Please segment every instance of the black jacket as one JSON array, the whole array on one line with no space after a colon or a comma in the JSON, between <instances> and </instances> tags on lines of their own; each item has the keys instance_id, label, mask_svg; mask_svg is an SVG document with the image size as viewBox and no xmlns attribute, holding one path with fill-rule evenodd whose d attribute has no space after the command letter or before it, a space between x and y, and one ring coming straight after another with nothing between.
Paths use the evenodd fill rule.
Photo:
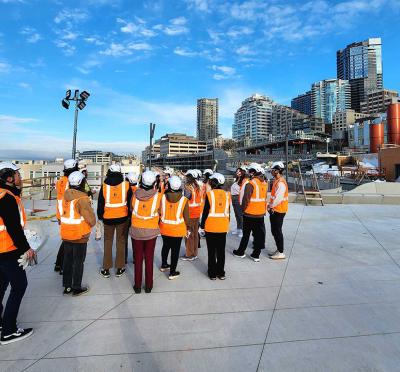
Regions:
<instances>
[{"instance_id":1,"label":"black jacket","mask_svg":"<svg viewBox=\"0 0 400 372\"><path fill-rule=\"evenodd\" d=\"M8 194L7 194L2 198L0 200L0 216L3 220L6 227L8 233L11 237L17 249L13 251L6 253L0 253L0 261L7 260L17 260L23 254L30 249L29 244L25 236L20 220L20 215L18 207L15 198ZM14 195L19 196L20 194L20 190L14 187L10 187L2 183L0 185L1 188L11 191Z\"/></svg>"},{"instance_id":2,"label":"black jacket","mask_svg":"<svg viewBox=\"0 0 400 372\"><path fill-rule=\"evenodd\" d=\"M103 194L103 186L101 186L98 199L97 212L98 220L102 220L105 225L115 225L120 224L124 222L128 219L128 216L119 218L111 219L106 219L103 217L104 215L105 200ZM109 173L105 179L104 183L111 186L115 186L123 182L125 177L120 173ZM132 196L132 191L129 187L127 199L128 210L129 208Z\"/></svg>"}]
</instances>

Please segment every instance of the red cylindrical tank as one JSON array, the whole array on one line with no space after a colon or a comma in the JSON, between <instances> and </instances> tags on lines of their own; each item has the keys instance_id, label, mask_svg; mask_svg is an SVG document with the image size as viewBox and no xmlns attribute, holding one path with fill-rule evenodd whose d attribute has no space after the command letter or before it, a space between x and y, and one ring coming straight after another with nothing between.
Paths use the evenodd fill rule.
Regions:
<instances>
[{"instance_id":1,"label":"red cylindrical tank","mask_svg":"<svg viewBox=\"0 0 400 372\"><path fill-rule=\"evenodd\" d=\"M380 123L376 124L370 124L369 126L370 142L370 152L372 153L376 153L378 152L380 147L384 142L384 125L383 123Z\"/></svg>"},{"instance_id":2,"label":"red cylindrical tank","mask_svg":"<svg viewBox=\"0 0 400 372\"><path fill-rule=\"evenodd\" d=\"M400 103L389 104L387 111L387 118L388 138L388 143L400 145Z\"/></svg>"}]
</instances>

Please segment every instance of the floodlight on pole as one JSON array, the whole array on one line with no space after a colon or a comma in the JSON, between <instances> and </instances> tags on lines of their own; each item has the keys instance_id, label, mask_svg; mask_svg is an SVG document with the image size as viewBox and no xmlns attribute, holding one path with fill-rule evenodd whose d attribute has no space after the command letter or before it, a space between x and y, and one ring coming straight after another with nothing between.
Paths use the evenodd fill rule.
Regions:
<instances>
[{"instance_id":1,"label":"floodlight on pole","mask_svg":"<svg viewBox=\"0 0 400 372\"><path fill-rule=\"evenodd\" d=\"M72 90L67 90L65 98L62 101L62 105L65 109L69 109L70 101L75 101L74 125L73 134L72 158L75 159L76 155L76 143L77 131L78 115L78 111L84 109L86 105L85 101L89 98L90 94L86 91L84 91L79 94L79 90L76 89L72 98L71 97Z\"/></svg>"}]
</instances>

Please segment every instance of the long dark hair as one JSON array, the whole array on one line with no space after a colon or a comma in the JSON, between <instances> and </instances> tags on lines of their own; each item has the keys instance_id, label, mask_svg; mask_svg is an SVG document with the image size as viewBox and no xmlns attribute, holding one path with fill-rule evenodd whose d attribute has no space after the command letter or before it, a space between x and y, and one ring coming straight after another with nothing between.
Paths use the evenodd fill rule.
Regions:
<instances>
[{"instance_id":1,"label":"long dark hair","mask_svg":"<svg viewBox=\"0 0 400 372\"><path fill-rule=\"evenodd\" d=\"M237 168L236 172L235 173L238 171L240 171L241 175L240 176L236 175L235 179L235 183L236 181L240 187L241 186L243 182L246 177L246 172L241 168Z\"/></svg>"},{"instance_id":2,"label":"long dark hair","mask_svg":"<svg viewBox=\"0 0 400 372\"><path fill-rule=\"evenodd\" d=\"M196 179L191 176L186 176L187 183L185 183L189 186L191 186L197 191L201 190L200 189L200 187L197 182Z\"/></svg>"}]
</instances>

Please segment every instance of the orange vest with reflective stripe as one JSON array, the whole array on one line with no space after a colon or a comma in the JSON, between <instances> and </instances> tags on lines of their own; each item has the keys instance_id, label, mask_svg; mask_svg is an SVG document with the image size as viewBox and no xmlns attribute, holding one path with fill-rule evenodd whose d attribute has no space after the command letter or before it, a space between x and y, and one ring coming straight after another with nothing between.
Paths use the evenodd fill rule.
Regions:
<instances>
[{"instance_id":1,"label":"orange vest with reflective stripe","mask_svg":"<svg viewBox=\"0 0 400 372\"><path fill-rule=\"evenodd\" d=\"M0 254L9 252L17 249L11 237L8 233L6 227L2 218L0 216ZM25 210L22 203L21 199L8 190L0 188L0 199L2 198L7 194L13 196L18 206L20 217L20 222L23 229L26 222L26 217Z\"/></svg>"},{"instance_id":2,"label":"orange vest with reflective stripe","mask_svg":"<svg viewBox=\"0 0 400 372\"><path fill-rule=\"evenodd\" d=\"M60 219L60 233L63 240L73 241L81 239L86 235L90 234L91 230L91 227L77 211L76 208L76 204L78 200L86 198L90 201L90 199L87 195L74 200L70 201L63 200L63 214Z\"/></svg>"},{"instance_id":3,"label":"orange vest with reflective stripe","mask_svg":"<svg viewBox=\"0 0 400 372\"><path fill-rule=\"evenodd\" d=\"M130 187L132 191L133 195L135 192L138 188L138 186L136 185L131 185Z\"/></svg>"},{"instance_id":4,"label":"orange vest with reflective stripe","mask_svg":"<svg viewBox=\"0 0 400 372\"><path fill-rule=\"evenodd\" d=\"M203 201L202 194L200 189L196 190L193 186L190 186L191 196L191 198L189 202L189 217L192 218L200 218L201 213L202 209L202 205Z\"/></svg>"},{"instance_id":5,"label":"orange vest with reflective stripe","mask_svg":"<svg viewBox=\"0 0 400 372\"><path fill-rule=\"evenodd\" d=\"M265 215L267 208L267 197L268 185L265 181L261 181L257 178L253 178L255 179L249 180L250 184L252 184L253 188L253 192L250 199L249 203L244 213L252 215Z\"/></svg>"},{"instance_id":6,"label":"orange vest with reflective stripe","mask_svg":"<svg viewBox=\"0 0 400 372\"><path fill-rule=\"evenodd\" d=\"M104 211L104 219L111 219L120 218L128 216L127 197L129 188L129 184L127 181L123 181L123 182L115 186L111 186L103 183L103 194L105 202Z\"/></svg>"},{"instance_id":7,"label":"orange vest with reflective stripe","mask_svg":"<svg viewBox=\"0 0 400 372\"><path fill-rule=\"evenodd\" d=\"M229 231L230 217L230 193L225 191L221 189L214 189L206 193L210 205L210 209L205 224L205 232L214 232L221 233Z\"/></svg>"},{"instance_id":8,"label":"orange vest with reflective stripe","mask_svg":"<svg viewBox=\"0 0 400 372\"><path fill-rule=\"evenodd\" d=\"M176 203L172 203L168 201L166 195L164 194L161 200L161 210L160 223L159 225L161 234L166 236L175 237L185 237L187 230L185 222L183 216L184 209L188 200L186 197L182 196L180 200Z\"/></svg>"},{"instance_id":9,"label":"orange vest with reflective stripe","mask_svg":"<svg viewBox=\"0 0 400 372\"><path fill-rule=\"evenodd\" d=\"M56 216L59 220L63 213L62 204L63 197L66 190L69 187L68 178L67 176L63 176L57 181L56 186L57 195Z\"/></svg>"},{"instance_id":10,"label":"orange vest with reflective stripe","mask_svg":"<svg viewBox=\"0 0 400 372\"><path fill-rule=\"evenodd\" d=\"M282 201L277 205L273 208L274 211L280 213L287 213L288 209L288 187L287 183L285 179L281 177L277 180L274 180L273 183L271 191L271 203L274 201L275 197L276 191L280 182L282 182L285 186L285 192L283 201Z\"/></svg>"},{"instance_id":11,"label":"orange vest with reflective stripe","mask_svg":"<svg viewBox=\"0 0 400 372\"><path fill-rule=\"evenodd\" d=\"M137 199L135 195L132 198L132 211L131 226L138 228L143 228L154 229L158 228L159 218L158 210L159 210L161 199L161 194L157 192L153 197L145 201Z\"/></svg>"}]
</instances>

